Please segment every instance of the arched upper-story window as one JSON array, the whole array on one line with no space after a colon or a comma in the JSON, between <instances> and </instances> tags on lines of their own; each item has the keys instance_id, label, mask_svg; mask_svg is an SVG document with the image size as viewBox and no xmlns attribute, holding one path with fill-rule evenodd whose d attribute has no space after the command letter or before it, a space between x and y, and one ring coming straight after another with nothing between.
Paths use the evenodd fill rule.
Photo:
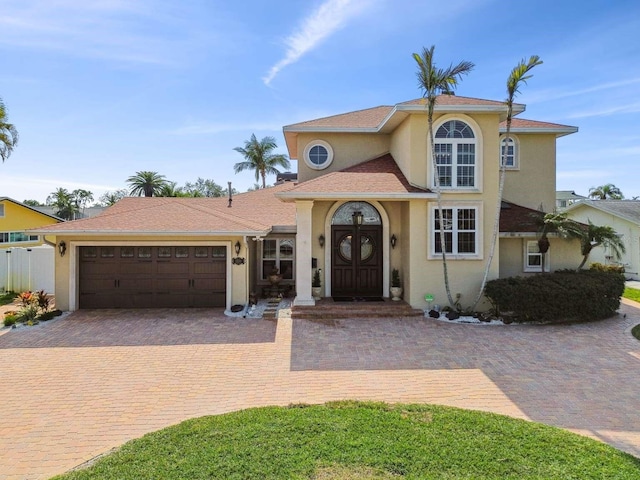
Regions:
<instances>
[{"instance_id":1,"label":"arched upper-story window","mask_svg":"<svg viewBox=\"0 0 640 480\"><path fill-rule=\"evenodd\" d=\"M437 171L441 188L478 188L478 166L477 161L478 139L470 125L460 120L449 120L441 125L436 131L434 143Z\"/></svg>"},{"instance_id":2,"label":"arched upper-story window","mask_svg":"<svg viewBox=\"0 0 640 480\"><path fill-rule=\"evenodd\" d=\"M506 136L501 137L500 142L500 146L502 155L501 160L506 169L519 169L519 145L517 137L510 135L508 143Z\"/></svg>"}]
</instances>

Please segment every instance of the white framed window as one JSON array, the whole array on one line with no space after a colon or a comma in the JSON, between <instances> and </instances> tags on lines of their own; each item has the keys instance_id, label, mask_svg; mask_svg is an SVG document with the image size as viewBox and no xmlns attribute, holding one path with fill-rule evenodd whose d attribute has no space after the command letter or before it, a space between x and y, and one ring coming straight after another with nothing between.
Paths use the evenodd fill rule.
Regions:
<instances>
[{"instance_id":1,"label":"white framed window","mask_svg":"<svg viewBox=\"0 0 640 480\"><path fill-rule=\"evenodd\" d=\"M39 241L40 236L36 235L30 235L23 232L0 232L0 243L31 243Z\"/></svg>"},{"instance_id":2,"label":"white framed window","mask_svg":"<svg viewBox=\"0 0 640 480\"><path fill-rule=\"evenodd\" d=\"M524 264L524 272L542 272L543 260L543 256L539 249L537 240L525 241ZM544 271L546 272L550 271L550 256L548 250L544 257Z\"/></svg>"},{"instance_id":3,"label":"white framed window","mask_svg":"<svg viewBox=\"0 0 640 480\"><path fill-rule=\"evenodd\" d=\"M480 207L476 204L465 203L453 205L444 205L442 211L443 222L441 222L437 206L432 207L430 240L431 240L430 258L438 258L442 255L441 242L441 235L444 235L445 251L448 257L455 259L467 259L471 258L478 259L482 257L481 220Z\"/></svg>"},{"instance_id":4,"label":"white framed window","mask_svg":"<svg viewBox=\"0 0 640 480\"><path fill-rule=\"evenodd\" d=\"M332 163L334 156L333 150L330 144L321 140L314 140L308 144L305 148L303 156L306 165L310 168L316 170L321 170L327 168Z\"/></svg>"},{"instance_id":5,"label":"white framed window","mask_svg":"<svg viewBox=\"0 0 640 480\"><path fill-rule=\"evenodd\" d=\"M262 241L261 264L261 279L266 280L273 270L277 268L279 274L281 274L284 280L294 280L295 264L295 239L291 238L270 238Z\"/></svg>"},{"instance_id":6,"label":"white framed window","mask_svg":"<svg viewBox=\"0 0 640 480\"><path fill-rule=\"evenodd\" d=\"M0 203L0 217L4 217L5 215L5 207L4 203Z\"/></svg>"},{"instance_id":7,"label":"white framed window","mask_svg":"<svg viewBox=\"0 0 640 480\"><path fill-rule=\"evenodd\" d=\"M501 156L501 166L504 165L506 169L515 170L519 169L519 146L517 137L510 135L508 143L506 137L502 137L500 140Z\"/></svg>"},{"instance_id":8,"label":"white framed window","mask_svg":"<svg viewBox=\"0 0 640 480\"><path fill-rule=\"evenodd\" d=\"M436 131L434 141L434 147L437 173L441 188L459 188L474 189L479 185L477 156L478 142L475 134L470 125L460 120L449 120L441 125ZM435 176L432 184L435 186Z\"/></svg>"}]
</instances>

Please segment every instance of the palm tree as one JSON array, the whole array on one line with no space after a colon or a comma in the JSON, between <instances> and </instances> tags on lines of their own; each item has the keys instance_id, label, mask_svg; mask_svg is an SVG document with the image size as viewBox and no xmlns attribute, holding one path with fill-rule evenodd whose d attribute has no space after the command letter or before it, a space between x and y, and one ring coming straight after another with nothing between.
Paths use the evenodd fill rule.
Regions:
<instances>
[{"instance_id":1,"label":"palm tree","mask_svg":"<svg viewBox=\"0 0 640 480\"><path fill-rule=\"evenodd\" d=\"M249 140L245 142L245 147L237 147L233 149L244 156L245 161L234 164L235 174L245 170L255 170L255 177L256 181L262 178L262 188L266 188L266 174L277 174L282 173L275 167L281 167L286 170L290 168L290 163L286 155L272 153L277 146L274 137L267 136L258 141L254 133Z\"/></svg>"},{"instance_id":2,"label":"palm tree","mask_svg":"<svg viewBox=\"0 0 640 480\"><path fill-rule=\"evenodd\" d=\"M115 191L107 191L101 196L99 200L99 204L106 206L111 206L115 204L115 203L128 195L127 189L120 189Z\"/></svg>"},{"instance_id":3,"label":"palm tree","mask_svg":"<svg viewBox=\"0 0 640 480\"><path fill-rule=\"evenodd\" d=\"M503 148L501 143L499 157L500 173L496 212L494 220L494 224L487 262L485 268L481 286L472 308L474 308L481 299L487 281L490 268L495 252L495 248L498 240L500 216L506 175L506 164L505 157L510 140L510 136L513 113L513 104L516 93L520 93L519 90L520 85L526 82L533 75L528 74L534 67L543 63L537 55L532 55L527 62L523 58L512 70L507 80L507 90L508 96L505 102L507 109L505 147Z\"/></svg>"},{"instance_id":4,"label":"palm tree","mask_svg":"<svg viewBox=\"0 0 640 480\"><path fill-rule=\"evenodd\" d=\"M156 172L148 171L139 171L133 176L129 177L126 181L130 186L130 194L133 196L140 196L144 195L146 197L158 196L164 186L167 182L164 175L161 175Z\"/></svg>"},{"instance_id":5,"label":"palm tree","mask_svg":"<svg viewBox=\"0 0 640 480\"><path fill-rule=\"evenodd\" d=\"M538 248L542 256L543 273L544 271L545 259L550 246L550 242L547 236L551 233L555 233L564 238L581 238L584 232L585 226L573 220L568 218L567 213L563 212L555 212L546 214L542 217L536 215L536 219L540 219L539 224Z\"/></svg>"},{"instance_id":6,"label":"palm tree","mask_svg":"<svg viewBox=\"0 0 640 480\"><path fill-rule=\"evenodd\" d=\"M84 216L84 211L88 203L94 200L93 193L87 190L81 189L77 189L70 193L75 204L77 211L81 211Z\"/></svg>"},{"instance_id":7,"label":"palm tree","mask_svg":"<svg viewBox=\"0 0 640 480\"><path fill-rule=\"evenodd\" d=\"M582 230L579 236L575 236L580 240L581 246L581 252L583 259L578 268L578 270L582 269L586 262L593 248L601 245L611 250L616 260L620 260L622 254L626 252L626 248L621 238L613 228L609 226L600 226L594 225L589 219L588 227Z\"/></svg>"},{"instance_id":8,"label":"palm tree","mask_svg":"<svg viewBox=\"0 0 640 480\"><path fill-rule=\"evenodd\" d=\"M413 53L413 57L418 66L417 76L419 88L423 91L423 98L425 99L428 118L428 132L431 149L431 155L438 210L438 219L443 219L442 198L438 171L436 159L433 130L433 113L438 93L452 93L463 76L468 74L475 66L472 62L463 61L455 65L451 65L445 69L437 68L433 60L435 45L428 48L423 48L422 54ZM449 283L444 230L443 222L440 220L440 244L442 255L445 288L450 305L455 306Z\"/></svg>"},{"instance_id":9,"label":"palm tree","mask_svg":"<svg viewBox=\"0 0 640 480\"><path fill-rule=\"evenodd\" d=\"M0 157L3 163L11 154L18 141L18 133L14 125L7 122L7 113L6 108L1 98L0 99Z\"/></svg>"},{"instance_id":10,"label":"palm tree","mask_svg":"<svg viewBox=\"0 0 640 480\"><path fill-rule=\"evenodd\" d=\"M49 195L46 200L47 205L54 206L55 215L66 220L71 220L75 218L75 215L78 211L78 207L74 201L73 195L67 190L61 187L60 187Z\"/></svg>"},{"instance_id":11,"label":"palm tree","mask_svg":"<svg viewBox=\"0 0 640 480\"><path fill-rule=\"evenodd\" d=\"M156 196L161 197L177 197L192 196L183 191L182 187L177 187L177 182L171 181L166 181L162 186L156 194Z\"/></svg>"},{"instance_id":12,"label":"palm tree","mask_svg":"<svg viewBox=\"0 0 640 480\"><path fill-rule=\"evenodd\" d=\"M603 200L608 199L619 200L624 198L624 196L620 189L613 184L609 183L604 185L596 187L589 188L589 197L595 199Z\"/></svg>"}]
</instances>

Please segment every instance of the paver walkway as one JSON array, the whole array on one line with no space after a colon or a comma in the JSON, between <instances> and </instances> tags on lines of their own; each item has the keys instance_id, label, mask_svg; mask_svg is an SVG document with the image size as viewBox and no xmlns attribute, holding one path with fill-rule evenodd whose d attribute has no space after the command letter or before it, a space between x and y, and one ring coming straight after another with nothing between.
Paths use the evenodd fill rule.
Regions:
<instances>
[{"instance_id":1,"label":"paver walkway","mask_svg":"<svg viewBox=\"0 0 640 480\"><path fill-rule=\"evenodd\" d=\"M227 412L248 407L299 402L315 403L347 398L382 400L393 402L428 402L496 412L550 424L588 435L640 457L640 382L635 381L640 367L640 343L629 334L632 327L640 322L638 304L626 303L620 311L627 316L589 324L557 326L491 326L450 324L425 318L407 319L344 320L334 327L301 320L280 319L278 323L253 319L229 319L212 310L85 311L29 329L11 331L0 336L0 480L44 478L63 472L133 438L192 417Z\"/></svg>"}]
</instances>

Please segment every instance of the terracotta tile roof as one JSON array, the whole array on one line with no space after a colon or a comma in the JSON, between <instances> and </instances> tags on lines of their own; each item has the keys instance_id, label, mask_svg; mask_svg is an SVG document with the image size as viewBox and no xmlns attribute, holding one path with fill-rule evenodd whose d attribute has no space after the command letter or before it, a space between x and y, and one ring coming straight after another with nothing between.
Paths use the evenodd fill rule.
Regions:
<instances>
[{"instance_id":1,"label":"terracotta tile roof","mask_svg":"<svg viewBox=\"0 0 640 480\"><path fill-rule=\"evenodd\" d=\"M455 95L438 95L436 99L436 106L469 106L473 105L490 106L505 106L504 102L500 101L489 100ZM397 105L424 105L426 101L425 97L416 99L400 103Z\"/></svg>"},{"instance_id":2,"label":"terracotta tile roof","mask_svg":"<svg viewBox=\"0 0 640 480\"><path fill-rule=\"evenodd\" d=\"M344 169L340 171L330 173L298 184L295 188L280 197L287 198L295 198L299 196L307 197L311 195L321 198L327 195L345 194L351 196L361 195L382 196L386 195L419 193L421 194L432 193L428 190L413 186L409 183L390 153L382 156Z\"/></svg>"},{"instance_id":3,"label":"terracotta tile roof","mask_svg":"<svg viewBox=\"0 0 640 480\"><path fill-rule=\"evenodd\" d=\"M231 209L226 197L208 198L126 197L99 215L90 218L73 221L37 229L39 231L50 233L95 233L118 234L143 233L154 234L194 234L257 233L269 231L273 225L284 226L295 225L295 205L285 203L276 198L274 194L290 190L295 185L288 182L281 185L234 196Z\"/></svg>"},{"instance_id":4,"label":"terracotta tile roof","mask_svg":"<svg viewBox=\"0 0 640 480\"><path fill-rule=\"evenodd\" d=\"M502 233L537 233L545 213L538 210L535 210L505 201L503 201L501 207L499 231Z\"/></svg>"},{"instance_id":5,"label":"terracotta tile roof","mask_svg":"<svg viewBox=\"0 0 640 480\"><path fill-rule=\"evenodd\" d=\"M569 133L577 132L577 127L560 124L532 120L520 118L513 118L512 121L511 128L515 131L519 130L542 131L557 131ZM499 124L500 132L506 132L506 121L504 121Z\"/></svg>"},{"instance_id":6,"label":"terracotta tile roof","mask_svg":"<svg viewBox=\"0 0 640 480\"><path fill-rule=\"evenodd\" d=\"M393 106L379 106L362 110L330 116L285 126L284 129L311 127L352 128L376 128L392 110Z\"/></svg>"}]
</instances>

